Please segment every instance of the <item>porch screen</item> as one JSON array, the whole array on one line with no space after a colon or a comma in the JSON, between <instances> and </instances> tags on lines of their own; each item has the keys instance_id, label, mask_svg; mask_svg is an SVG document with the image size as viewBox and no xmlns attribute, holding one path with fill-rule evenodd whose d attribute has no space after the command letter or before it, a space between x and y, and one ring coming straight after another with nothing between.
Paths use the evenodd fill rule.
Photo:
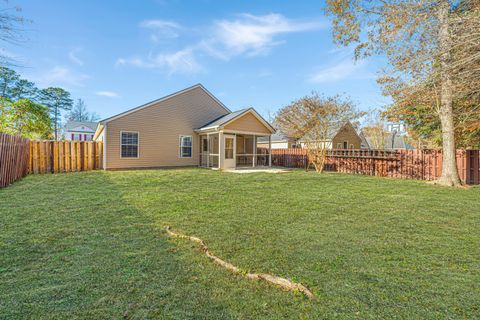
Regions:
<instances>
[{"instance_id":1,"label":"porch screen","mask_svg":"<svg viewBox=\"0 0 480 320\"><path fill-rule=\"evenodd\" d=\"M234 149L234 139L230 138L226 138L225 141L225 159L233 159Z\"/></svg>"}]
</instances>

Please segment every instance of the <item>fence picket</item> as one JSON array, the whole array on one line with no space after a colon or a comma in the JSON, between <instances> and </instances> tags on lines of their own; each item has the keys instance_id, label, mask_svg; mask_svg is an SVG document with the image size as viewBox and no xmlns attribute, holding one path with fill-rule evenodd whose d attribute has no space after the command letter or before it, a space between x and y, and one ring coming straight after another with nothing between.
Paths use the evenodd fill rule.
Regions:
<instances>
[{"instance_id":1,"label":"fence picket","mask_svg":"<svg viewBox=\"0 0 480 320\"><path fill-rule=\"evenodd\" d=\"M38 174L91 170L102 168L103 162L103 143L99 142L60 141L36 141L0 133L0 188L8 185L28 174Z\"/></svg>"},{"instance_id":2,"label":"fence picket","mask_svg":"<svg viewBox=\"0 0 480 320\"><path fill-rule=\"evenodd\" d=\"M7 186L26 175L29 170L29 161L30 153L28 149L30 140L19 137L8 135L9 134L0 133L0 188Z\"/></svg>"},{"instance_id":3,"label":"fence picket","mask_svg":"<svg viewBox=\"0 0 480 320\"><path fill-rule=\"evenodd\" d=\"M402 150L328 150L325 165L325 171L330 171L377 176L386 176L405 179L430 180L435 180L441 176L441 171L442 155L440 150ZM480 150L458 150L457 155L458 170L461 179L464 183L471 184L480 184ZM272 165L298 168L305 168L305 164L308 160L306 149L294 148L292 149L272 149Z\"/></svg>"}]
</instances>

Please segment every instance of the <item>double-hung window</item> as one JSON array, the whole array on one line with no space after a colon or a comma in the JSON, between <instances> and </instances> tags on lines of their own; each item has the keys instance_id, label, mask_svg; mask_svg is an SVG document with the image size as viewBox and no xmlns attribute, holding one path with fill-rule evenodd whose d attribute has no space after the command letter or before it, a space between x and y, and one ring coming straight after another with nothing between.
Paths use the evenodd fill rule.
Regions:
<instances>
[{"instance_id":1,"label":"double-hung window","mask_svg":"<svg viewBox=\"0 0 480 320\"><path fill-rule=\"evenodd\" d=\"M138 132L128 132L122 131L121 134L121 158L138 158L139 150L139 139Z\"/></svg>"},{"instance_id":2,"label":"double-hung window","mask_svg":"<svg viewBox=\"0 0 480 320\"><path fill-rule=\"evenodd\" d=\"M192 136L180 136L180 157L183 158L191 158L192 156Z\"/></svg>"}]
</instances>

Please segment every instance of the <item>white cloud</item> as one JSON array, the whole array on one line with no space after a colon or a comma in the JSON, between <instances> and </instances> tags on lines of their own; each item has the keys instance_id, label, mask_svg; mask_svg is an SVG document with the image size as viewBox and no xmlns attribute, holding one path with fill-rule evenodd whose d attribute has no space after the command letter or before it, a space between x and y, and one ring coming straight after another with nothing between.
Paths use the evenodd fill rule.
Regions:
<instances>
[{"instance_id":1,"label":"white cloud","mask_svg":"<svg viewBox=\"0 0 480 320\"><path fill-rule=\"evenodd\" d=\"M154 20L145 20L140 23L141 26L145 28L153 28L151 29L163 28L167 27L168 28L177 29L181 28L179 24L175 22L166 20L161 20L158 19Z\"/></svg>"},{"instance_id":2,"label":"white cloud","mask_svg":"<svg viewBox=\"0 0 480 320\"><path fill-rule=\"evenodd\" d=\"M297 21L291 20L280 14L272 14L257 16L250 14L241 14L237 20L219 20L214 23L215 30L212 42L218 43L224 47L223 49L233 55L247 54L251 56L268 53L272 47L284 42L276 39L278 35L297 32L309 31L321 28L326 25L322 22L302 21Z\"/></svg>"},{"instance_id":3,"label":"white cloud","mask_svg":"<svg viewBox=\"0 0 480 320\"><path fill-rule=\"evenodd\" d=\"M217 59L228 60L235 56L245 55L250 56L264 55L269 53L273 47L286 41L278 39L280 35L290 33L316 30L324 27L327 23L320 21L307 21L291 20L280 14L271 14L263 15L241 14L232 20L218 20L213 22L211 28L201 33L203 35L195 43L175 52L163 52L143 58L136 57L132 58L120 58L116 60L115 66L129 65L146 68L155 68L165 70L170 74L179 73L187 74L200 72L205 69L197 62L197 56L203 54ZM156 42L163 38L179 37L178 31L184 28L177 23L166 20L145 20L140 23L141 27L154 30L151 38Z\"/></svg>"},{"instance_id":4,"label":"white cloud","mask_svg":"<svg viewBox=\"0 0 480 320\"><path fill-rule=\"evenodd\" d=\"M362 60L356 63L352 59L342 60L341 62L329 67L323 68L314 73L310 78L311 82L319 83L339 81L349 77L353 77L358 78L360 72L362 74L361 70L365 64Z\"/></svg>"},{"instance_id":5,"label":"white cloud","mask_svg":"<svg viewBox=\"0 0 480 320\"><path fill-rule=\"evenodd\" d=\"M186 74L191 74L203 71L203 69L194 56L193 48L187 48L171 53L163 53L151 56L145 59L137 58L133 58L129 59L121 58L117 60L116 65L131 65L139 67L154 69L160 69L166 71L169 75L177 73Z\"/></svg>"},{"instance_id":6,"label":"white cloud","mask_svg":"<svg viewBox=\"0 0 480 320\"><path fill-rule=\"evenodd\" d=\"M72 50L68 53L68 55L69 59L74 63L81 66L85 63L76 55L82 50L80 48L76 48Z\"/></svg>"},{"instance_id":7,"label":"white cloud","mask_svg":"<svg viewBox=\"0 0 480 320\"><path fill-rule=\"evenodd\" d=\"M141 67L145 66L145 64L142 59L138 58L130 58L128 59L124 58L120 58L116 60L115 66L130 65Z\"/></svg>"},{"instance_id":8,"label":"white cloud","mask_svg":"<svg viewBox=\"0 0 480 320\"><path fill-rule=\"evenodd\" d=\"M110 91L97 91L95 94L99 96L102 96L111 98L115 98L119 96L116 92Z\"/></svg>"},{"instance_id":9,"label":"white cloud","mask_svg":"<svg viewBox=\"0 0 480 320\"><path fill-rule=\"evenodd\" d=\"M177 38L179 35L179 31L182 27L177 23L172 21L155 19L157 20L145 20L140 23L141 27L152 30L152 34L150 35L151 41L158 42L162 39L168 39Z\"/></svg>"},{"instance_id":10,"label":"white cloud","mask_svg":"<svg viewBox=\"0 0 480 320\"><path fill-rule=\"evenodd\" d=\"M0 56L2 56L4 58L14 60L18 58L13 52L9 51L8 50L4 48L0 48Z\"/></svg>"},{"instance_id":11,"label":"white cloud","mask_svg":"<svg viewBox=\"0 0 480 320\"><path fill-rule=\"evenodd\" d=\"M43 87L53 86L68 87L80 87L84 86L85 81L90 78L87 74L79 73L66 67L60 66L53 66L50 70L44 71L38 76L32 76L32 77L36 83Z\"/></svg>"}]
</instances>

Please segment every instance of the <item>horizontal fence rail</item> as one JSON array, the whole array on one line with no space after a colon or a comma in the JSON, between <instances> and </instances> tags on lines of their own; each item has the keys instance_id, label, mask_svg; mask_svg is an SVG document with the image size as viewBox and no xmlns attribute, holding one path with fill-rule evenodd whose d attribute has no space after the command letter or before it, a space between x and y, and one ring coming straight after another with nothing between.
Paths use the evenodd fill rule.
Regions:
<instances>
[{"instance_id":1,"label":"horizontal fence rail","mask_svg":"<svg viewBox=\"0 0 480 320\"><path fill-rule=\"evenodd\" d=\"M90 141L30 141L29 172L34 174L55 173L83 171L95 170L103 167L103 143Z\"/></svg>"},{"instance_id":2,"label":"horizontal fence rail","mask_svg":"<svg viewBox=\"0 0 480 320\"><path fill-rule=\"evenodd\" d=\"M0 188L5 187L27 175L29 167L28 168L29 150L29 140L27 139L2 133L0 133Z\"/></svg>"},{"instance_id":3,"label":"horizontal fence rail","mask_svg":"<svg viewBox=\"0 0 480 320\"><path fill-rule=\"evenodd\" d=\"M325 170L330 171L377 176L409 179L426 180L435 180L441 176L442 164L442 150L426 150L328 150L327 155ZM480 150L457 150L457 167L460 178L465 184L480 184ZM272 149L272 165L296 168L306 168L308 164L307 153L305 149L295 148L291 149Z\"/></svg>"}]
</instances>

